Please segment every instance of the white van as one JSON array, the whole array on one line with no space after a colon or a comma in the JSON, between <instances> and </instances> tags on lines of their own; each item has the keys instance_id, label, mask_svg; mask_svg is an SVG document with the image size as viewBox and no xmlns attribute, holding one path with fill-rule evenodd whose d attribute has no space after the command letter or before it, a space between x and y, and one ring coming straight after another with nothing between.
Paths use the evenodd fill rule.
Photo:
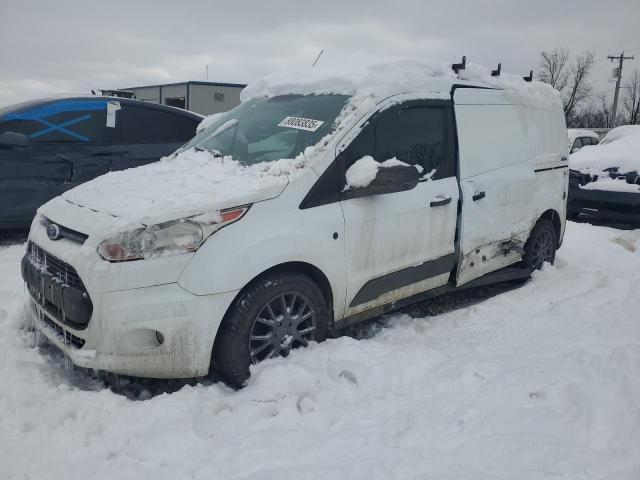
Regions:
<instances>
[{"instance_id":1,"label":"white van","mask_svg":"<svg viewBox=\"0 0 640 480\"><path fill-rule=\"evenodd\" d=\"M458 72L418 62L397 62L339 76L334 71L270 76L246 87L240 107L213 119L184 148L156 164L107 175L69 191L43 206L32 225L22 271L31 297L36 326L78 366L127 375L160 378L205 376L213 367L235 385L244 383L251 364L321 340L347 326L413 302L456 289L492 282L523 279L546 261L551 262L563 239L567 190L567 134L561 102L551 88L514 77L493 77L472 66Z\"/></svg>"}]
</instances>

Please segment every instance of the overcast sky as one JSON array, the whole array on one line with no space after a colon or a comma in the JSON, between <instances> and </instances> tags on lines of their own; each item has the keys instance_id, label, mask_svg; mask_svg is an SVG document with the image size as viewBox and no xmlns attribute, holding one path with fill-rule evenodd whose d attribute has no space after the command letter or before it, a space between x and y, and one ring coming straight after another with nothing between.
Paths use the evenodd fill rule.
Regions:
<instances>
[{"instance_id":1,"label":"overcast sky","mask_svg":"<svg viewBox=\"0 0 640 480\"><path fill-rule=\"evenodd\" d=\"M575 53L587 50L595 52L597 62L591 77L595 92L613 89L608 80L612 66L605 56L626 49L637 58L624 64L626 76L640 66L640 0L553 0L438 1L418 0L375 1L365 0L278 1L139 1L56 1L0 0L0 106L23 100L62 93L87 93L92 89L122 87L189 80L205 80L205 65L209 64L209 81L244 83L277 69L311 64L322 47L327 57L338 49L381 55L421 57L436 61L457 60L465 53L469 61L490 66L502 61L504 71L523 74L537 67L540 50L564 47Z\"/></svg>"}]
</instances>

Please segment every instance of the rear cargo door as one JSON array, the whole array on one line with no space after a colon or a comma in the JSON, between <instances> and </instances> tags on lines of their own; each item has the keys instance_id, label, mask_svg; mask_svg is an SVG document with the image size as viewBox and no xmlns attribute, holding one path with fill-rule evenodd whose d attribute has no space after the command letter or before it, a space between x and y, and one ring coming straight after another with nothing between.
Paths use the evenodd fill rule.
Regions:
<instances>
[{"instance_id":1,"label":"rear cargo door","mask_svg":"<svg viewBox=\"0 0 640 480\"><path fill-rule=\"evenodd\" d=\"M532 149L527 143L528 118L519 106L513 105L499 90L460 88L455 90L454 96L459 152L460 183L462 198L460 250L461 257L458 267L457 284L463 284L485 274L511 264L520 259L530 226L533 197L536 177L528 153Z\"/></svg>"}]
</instances>

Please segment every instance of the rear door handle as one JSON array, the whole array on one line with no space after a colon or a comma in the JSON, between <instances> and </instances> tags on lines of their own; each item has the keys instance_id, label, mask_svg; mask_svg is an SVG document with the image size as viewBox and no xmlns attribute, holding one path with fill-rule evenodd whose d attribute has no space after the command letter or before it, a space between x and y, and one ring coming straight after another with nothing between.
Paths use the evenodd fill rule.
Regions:
<instances>
[{"instance_id":1,"label":"rear door handle","mask_svg":"<svg viewBox=\"0 0 640 480\"><path fill-rule=\"evenodd\" d=\"M477 201L482 199L485 198L486 194L485 191L481 191L479 192L475 192L472 197L473 201Z\"/></svg>"},{"instance_id":2,"label":"rear door handle","mask_svg":"<svg viewBox=\"0 0 640 480\"><path fill-rule=\"evenodd\" d=\"M452 199L451 197L446 197L441 195L437 195L430 203L430 207L435 207L442 206L446 205L450 203Z\"/></svg>"}]
</instances>

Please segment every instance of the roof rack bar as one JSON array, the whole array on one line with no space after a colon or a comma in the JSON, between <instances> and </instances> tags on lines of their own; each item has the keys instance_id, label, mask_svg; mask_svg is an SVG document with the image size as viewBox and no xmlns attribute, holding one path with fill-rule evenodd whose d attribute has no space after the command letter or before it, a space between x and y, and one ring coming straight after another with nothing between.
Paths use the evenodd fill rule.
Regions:
<instances>
[{"instance_id":1,"label":"roof rack bar","mask_svg":"<svg viewBox=\"0 0 640 480\"><path fill-rule=\"evenodd\" d=\"M498 63L497 68L497 69L491 71L491 76L496 77L496 76L500 76L501 72L501 63Z\"/></svg>"},{"instance_id":2,"label":"roof rack bar","mask_svg":"<svg viewBox=\"0 0 640 480\"><path fill-rule=\"evenodd\" d=\"M524 76L523 79L527 82L532 82L533 78L533 70L530 70L529 74L528 76Z\"/></svg>"},{"instance_id":3,"label":"roof rack bar","mask_svg":"<svg viewBox=\"0 0 640 480\"><path fill-rule=\"evenodd\" d=\"M452 68L457 75L459 71L460 70L464 70L466 67L466 56L463 56L462 58L462 62L460 63L456 63L452 64Z\"/></svg>"}]
</instances>

